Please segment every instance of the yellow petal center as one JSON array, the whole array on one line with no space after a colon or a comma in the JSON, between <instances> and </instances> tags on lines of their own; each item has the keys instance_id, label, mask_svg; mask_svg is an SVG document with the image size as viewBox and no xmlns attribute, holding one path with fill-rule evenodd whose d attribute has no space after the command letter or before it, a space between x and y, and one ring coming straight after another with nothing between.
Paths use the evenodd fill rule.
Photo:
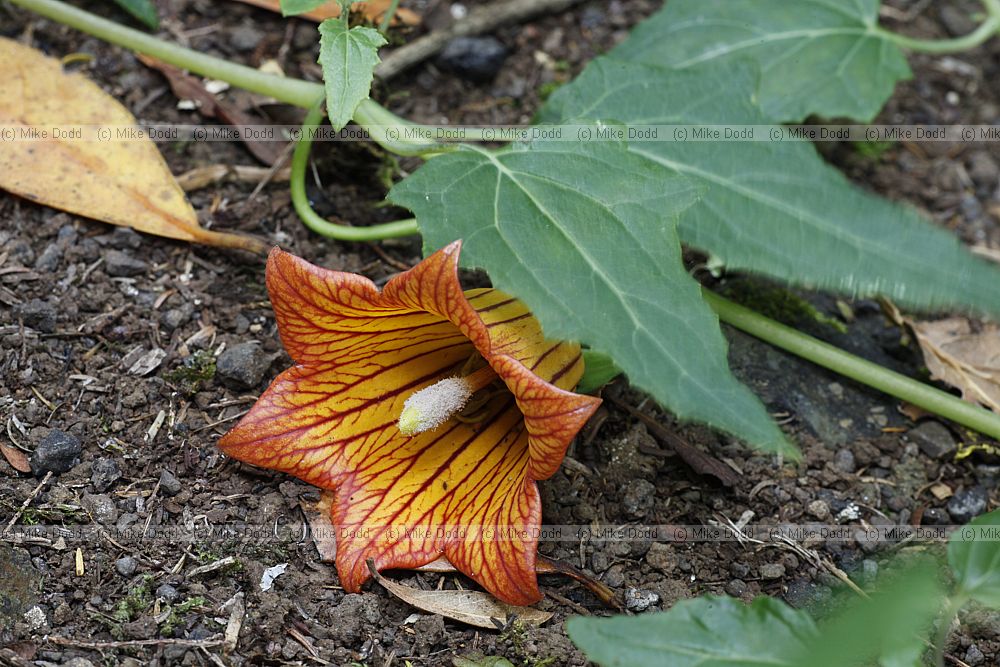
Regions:
<instances>
[{"instance_id":1,"label":"yellow petal center","mask_svg":"<svg viewBox=\"0 0 1000 667\"><path fill-rule=\"evenodd\" d=\"M397 425L400 432L408 437L437 428L465 407L475 392L487 386L497 378L495 372L487 365L468 376L462 377L448 377L414 393L405 401Z\"/></svg>"}]
</instances>

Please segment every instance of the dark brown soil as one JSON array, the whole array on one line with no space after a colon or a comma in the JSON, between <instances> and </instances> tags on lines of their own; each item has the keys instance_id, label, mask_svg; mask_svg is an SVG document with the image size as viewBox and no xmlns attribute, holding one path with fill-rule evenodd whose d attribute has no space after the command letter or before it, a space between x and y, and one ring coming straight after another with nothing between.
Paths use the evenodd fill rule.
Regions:
<instances>
[{"instance_id":1,"label":"dark brown soil","mask_svg":"<svg viewBox=\"0 0 1000 667\"><path fill-rule=\"evenodd\" d=\"M259 257L137 235L0 194L0 441L33 450L54 428L78 436L83 446L80 462L32 495L39 481L0 462L0 525L31 499L19 522L66 526L195 526L247 523L296 527L303 522L299 502L315 498L314 489L291 478L226 460L214 445L288 361L277 340ZM340 588L333 566L321 563L312 543L281 530L282 540L139 540L125 545L101 531L89 539L42 539L0 547L0 646L39 664L450 664L454 656L502 655L517 665L585 664L564 632L564 619L578 613L608 613L584 587L562 578L544 578L540 607L556 614L545 626L479 630L415 611L374 584L349 596ZM733 368L758 391L805 453L799 466L750 453L736 442L696 426L678 426L650 402L618 382L605 395L641 409L682 437L729 464L740 476L733 489L695 473L652 436L648 428L609 401L591 431L571 449L572 461L541 486L547 524L709 524L739 521L749 511L755 524L840 522L855 526L949 522L948 501L932 494L932 484L962 497L981 485L995 508L1000 468L993 461L930 457L917 445L923 435L946 447L976 436L906 419L898 403L731 331ZM621 592L631 587L660 597L650 611L705 593L778 596L799 607L822 608L835 600L836 570L868 587L898 551L928 548L885 541L857 540L799 545L593 540L544 544L542 551L574 564ZM377 87L376 95L396 112L421 122L526 123L545 94L625 36L627 28L656 9L657 2L586 2L572 12L505 29L496 34L512 50L498 78L490 84L470 84L427 64ZM821 147L828 156L863 186L923 209L968 241L1000 247L1000 156L994 146L891 145L878 155L861 154L853 144ZM234 2L175 0L159 2L166 32L190 46L255 66L276 57L288 75L316 79L316 30ZM254 184L221 184L190 193L202 221L214 228L252 232L327 268L359 272L381 282L398 270L367 244L346 244L316 238L297 221L286 186L272 183L253 196ZM950 58L912 57L916 79L900 86L881 116L886 123L1000 123L999 42ZM148 121L188 121L160 74L147 70L128 52L0 3L0 32L58 57L76 51L94 55L83 71ZM400 212L378 206L385 194L384 168L391 167L378 150L343 143L315 151L322 187L312 187L318 209L360 225L399 217ZM878 362L918 375L921 363L871 302L852 303L857 319L844 334L810 320L794 323ZM949 642L949 653L971 665L1000 664L1000 615L972 610ZM161 146L174 174L207 164L255 164L244 147L235 144L178 144ZM253 387L238 387L210 370L219 348L258 340L256 359L267 371ZM224 632L237 592L244 595L246 614L236 650L140 640L199 640ZM940 3L903 23L886 22L913 35L946 36L941 7L965 8L976 3ZM472 586L456 575L395 573L396 579L417 588ZM108 254L116 250L146 264L130 277L109 275ZM397 263L419 261L419 241L387 241L382 247ZM154 348L167 352L159 367L143 377L128 371L138 357ZM265 569L287 562L287 571L265 593L259 584ZM238 564L199 576L192 571L232 555ZM829 316L839 316L833 297L809 297ZM91 650L80 643L125 641L120 647ZM902 13L917 2L891 4Z\"/></svg>"}]
</instances>

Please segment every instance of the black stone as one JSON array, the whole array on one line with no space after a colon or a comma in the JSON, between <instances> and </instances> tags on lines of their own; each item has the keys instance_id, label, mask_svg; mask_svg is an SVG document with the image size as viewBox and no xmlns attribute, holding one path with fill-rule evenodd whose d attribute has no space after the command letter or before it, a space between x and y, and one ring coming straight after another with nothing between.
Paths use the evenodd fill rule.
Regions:
<instances>
[{"instance_id":1,"label":"black stone","mask_svg":"<svg viewBox=\"0 0 1000 667\"><path fill-rule=\"evenodd\" d=\"M35 475L40 477L49 472L60 474L68 471L77 463L82 450L82 443L75 435L59 430L53 430L43 438L31 456L30 461L31 468Z\"/></svg>"},{"instance_id":2,"label":"black stone","mask_svg":"<svg viewBox=\"0 0 1000 667\"><path fill-rule=\"evenodd\" d=\"M437 58L436 62L442 68L452 72L465 79L480 82L486 82L492 80L502 67L508 54L508 49L495 37L459 37L449 41Z\"/></svg>"}]
</instances>

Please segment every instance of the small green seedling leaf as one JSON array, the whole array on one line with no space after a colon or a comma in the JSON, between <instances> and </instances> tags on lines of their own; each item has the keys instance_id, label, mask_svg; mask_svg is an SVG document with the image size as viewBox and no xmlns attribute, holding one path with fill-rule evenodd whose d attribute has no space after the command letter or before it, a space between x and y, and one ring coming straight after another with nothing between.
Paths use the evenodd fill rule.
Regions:
<instances>
[{"instance_id":1,"label":"small green seedling leaf","mask_svg":"<svg viewBox=\"0 0 1000 667\"><path fill-rule=\"evenodd\" d=\"M947 550L949 563L956 577L959 589L958 594L977 601L992 608L1000 609L1000 510L996 510L977 518L953 534L949 540Z\"/></svg>"},{"instance_id":2,"label":"small green seedling leaf","mask_svg":"<svg viewBox=\"0 0 1000 667\"><path fill-rule=\"evenodd\" d=\"M591 350L583 350L585 366L584 374L575 390L580 393L594 393L623 372L616 366L612 358L607 355Z\"/></svg>"},{"instance_id":3,"label":"small green seedling leaf","mask_svg":"<svg viewBox=\"0 0 1000 667\"><path fill-rule=\"evenodd\" d=\"M150 0L114 0L119 6L152 30L158 29L159 25L159 20L156 8Z\"/></svg>"},{"instance_id":4,"label":"small green seedling leaf","mask_svg":"<svg viewBox=\"0 0 1000 667\"><path fill-rule=\"evenodd\" d=\"M878 25L880 0L829 1L818 0L671 0L660 12L638 26L629 39L611 53L617 58L678 69L752 59L763 72L758 96L765 115L774 122L800 122L812 113L829 118L848 117L867 122L874 118L892 92L896 83L912 76L903 53Z\"/></svg>"},{"instance_id":5,"label":"small green seedling leaf","mask_svg":"<svg viewBox=\"0 0 1000 667\"><path fill-rule=\"evenodd\" d=\"M380 61L377 50L387 42L377 30L360 26L349 29L345 23L338 19L327 19L319 26L321 36L319 62L322 67L327 99L327 110L331 123L336 130L340 130L351 120L358 105L369 97L374 68Z\"/></svg>"},{"instance_id":6,"label":"small green seedling leaf","mask_svg":"<svg viewBox=\"0 0 1000 667\"><path fill-rule=\"evenodd\" d=\"M882 295L916 308L963 307L1000 314L1000 277L1000 268L970 254L953 234L931 225L914 210L864 192L826 163L809 142L709 141L673 141L661 136L659 141L630 141L630 151L673 173L690 178L707 190L701 200L682 215L678 229L682 242L721 257L728 269L754 271L795 284L834 290L853 296ZM755 125L767 122L754 100L758 73L745 63L716 63L696 69L677 70L602 58L591 62L580 77L555 93L541 113L543 121L556 122L584 118L613 118L628 124Z\"/></svg>"},{"instance_id":7,"label":"small green seedling leaf","mask_svg":"<svg viewBox=\"0 0 1000 667\"><path fill-rule=\"evenodd\" d=\"M283 16L293 16L311 11L331 1L332 0L280 0L281 11Z\"/></svg>"},{"instance_id":8,"label":"small green seedling leaf","mask_svg":"<svg viewBox=\"0 0 1000 667\"><path fill-rule=\"evenodd\" d=\"M644 389L681 418L701 420L733 434L762 449L797 455L757 398L731 375L718 320L702 300L699 286L684 269L674 225L677 215L695 202L701 190L688 179L628 152L623 143L547 141L515 145L495 152L469 146L436 157L391 190L390 200L416 213L427 252L464 238L462 263L486 269L495 286L523 299L538 317L549 337L578 340L612 357L635 385Z\"/></svg>"},{"instance_id":9,"label":"small green seedling leaf","mask_svg":"<svg viewBox=\"0 0 1000 667\"><path fill-rule=\"evenodd\" d=\"M589 659L604 667L717 667L801 667L796 659L816 637L817 629L809 615L773 598L759 597L750 605L729 597L705 596L696 599L679 601L668 612L631 617L619 616L610 618L576 617L569 619L566 627L570 637Z\"/></svg>"}]
</instances>

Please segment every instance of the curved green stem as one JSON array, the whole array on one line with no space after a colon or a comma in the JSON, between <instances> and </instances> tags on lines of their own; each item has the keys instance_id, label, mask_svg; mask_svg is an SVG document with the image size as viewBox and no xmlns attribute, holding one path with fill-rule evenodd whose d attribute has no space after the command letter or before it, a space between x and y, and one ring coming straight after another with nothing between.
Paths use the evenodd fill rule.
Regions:
<instances>
[{"instance_id":1,"label":"curved green stem","mask_svg":"<svg viewBox=\"0 0 1000 667\"><path fill-rule=\"evenodd\" d=\"M290 179L290 193L293 206L303 223L311 230L323 236L344 241L371 241L418 234L419 230L415 219L410 219L363 227L351 227L332 223L322 217L313 210L306 195L305 178L315 129L319 127L325 117L322 105L315 105L307 114L302 127L302 133L297 143L292 157Z\"/></svg>"},{"instance_id":2,"label":"curved green stem","mask_svg":"<svg viewBox=\"0 0 1000 667\"><path fill-rule=\"evenodd\" d=\"M1000 29L1000 0L981 0L987 12L987 19L972 32L964 36L951 39L932 40L913 38L878 27L877 31L883 36L891 40L901 47L913 51L936 54L956 53L969 50L978 46L993 37Z\"/></svg>"},{"instance_id":3,"label":"curved green stem","mask_svg":"<svg viewBox=\"0 0 1000 667\"><path fill-rule=\"evenodd\" d=\"M253 68L237 64L162 40L152 35L118 24L57 0L10 0L16 5L111 43L151 56L200 75L225 81L236 87L272 97L282 102L311 109L325 97L323 84L264 73ZM400 118L372 100L366 99L359 104L354 115L354 121L367 129L374 140L389 151L402 155L417 155L424 156L454 150L455 144L440 144L425 137L435 135L438 127L417 125ZM465 137L471 140L481 139L482 131L475 128L466 128ZM406 128L419 131L407 136Z\"/></svg>"},{"instance_id":4,"label":"curved green stem","mask_svg":"<svg viewBox=\"0 0 1000 667\"><path fill-rule=\"evenodd\" d=\"M1000 416L933 387L846 352L730 301L706 289L702 291L705 300L723 322L814 363L994 438L1000 439Z\"/></svg>"}]
</instances>

